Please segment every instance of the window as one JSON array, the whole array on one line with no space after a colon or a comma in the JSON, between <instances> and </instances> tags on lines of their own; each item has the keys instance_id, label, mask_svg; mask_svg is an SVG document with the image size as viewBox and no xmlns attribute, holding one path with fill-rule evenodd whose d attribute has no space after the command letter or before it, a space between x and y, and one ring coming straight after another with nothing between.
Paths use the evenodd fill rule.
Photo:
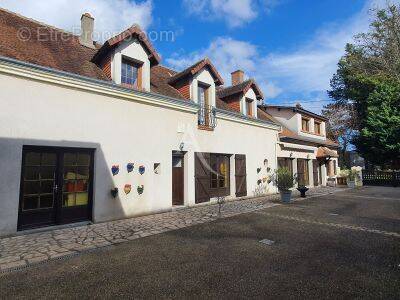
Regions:
<instances>
[{"instance_id":1,"label":"window","mask_svg":"<svg viewBox=\"0 0 400 300\"><path fill-rule=\"evenodd\" d=\"M141 89L142 66L141 64L130 61L129 61L125 59L122 60L121 71L121 84L137 89Z\"/></svg>"},{"instance_id":2,"label":"window","mask_svg":"<svg viewBox=\"0 0 400 300\"><path fill-rule=\"evenodd\" d=\"M213 189L223 188L227 188L229 185L229 157L224 155L219 155L211 154L210 158L211 166L211 183L210 187Z\"/></svg>"},{"instance_id":3,"label":"window","mask_svg":"<svg viewBox=\"0 0 400 300\"><path fill-rule=\"evenodd\" d=\"M305 118L302 118L302 131L309 132L309 119Z\"/></svg>"},{"instance_id":4,"label":"window","mask_svg":"<svg viewBox=\"0 0 400 300\"><path fill-rule=\"evenodd\" d=\"M314 130L315 134L321 135L321 123L317 122L315 122L314 126Z\"/></svg>"},{"instance_id":5,"label":"window","mask_svg":"<svg viewBox=\"0 0 400 300\"><path fill-rule=\"evenodd\" d=\"M200 107L198 119L198 125L204 126L208 127L212 125L213 121L212 111L210 107L209 100L209 86L204 85L199 83L198 86L198 103Z\"/></svg>"},{"instance_id":6,"label":"window","mask_svg":"<svg viewBox=\"0 0 400 300\"><path fill-rule=\"evenodd\" d=\"M254 116L253 115L253 100L249 99L246 99L246 115L250 117Z\"/></svg>"}]
</instances>

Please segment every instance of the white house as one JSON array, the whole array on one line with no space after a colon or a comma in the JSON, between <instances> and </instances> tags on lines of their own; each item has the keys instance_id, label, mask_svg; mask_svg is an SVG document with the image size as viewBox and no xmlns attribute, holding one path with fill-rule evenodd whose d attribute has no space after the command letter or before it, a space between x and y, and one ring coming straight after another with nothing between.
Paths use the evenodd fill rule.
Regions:
<instances>
[{"instance_id":1,"label":"white house","mask_svg":"<svg viewBox=\"0 0 400 300\"><path fill-rule=\"evenodd\" d=\"M192 206L211 201L218 196L234 198L276 191L268 177L277 167L277 152L286 151L276 147L281 126L256 106L264 98L254 80L244 81L242 71L234 72L232 85L224 88L222 78L209 60L204 59L182 71L172 70L161 65L161 58L137 25L132 27L101 45L92 41L91 36L95 21L88 13L82 16L82 36L77 36L7 11L0 9L0 167L2 174L0 181L0 235L14 234L19 230L77 222L100 222L166 211L176 206Z\"/></svg>"},{"instance_id":2,"label":"white house","mask_svg":"<svg viewBox=\"0 0 400 300\"><path fill-rule=\"evenodd\" d=\"M337 150L339 145L326 137L326 123L328 120L324 117L303 109L299 104L294 107L284 106L263 105L258 106L275 121L282 125L282 130L279 135L279 140L277 148L278 166L287 168L293 172L298 178L298 185L311 186L317 186L330 184L335 184L337 176L339 172L338 165L338 157Z\"/></svg>"}]
</instances>

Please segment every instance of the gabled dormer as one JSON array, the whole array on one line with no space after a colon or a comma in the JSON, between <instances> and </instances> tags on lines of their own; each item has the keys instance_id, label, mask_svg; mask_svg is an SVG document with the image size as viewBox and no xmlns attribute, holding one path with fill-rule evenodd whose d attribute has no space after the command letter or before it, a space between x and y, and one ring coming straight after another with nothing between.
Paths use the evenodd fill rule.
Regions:
<instances>
[{"instance_id":1,"label":"gabled dormer","mask_svg":"<svg viewBox=\"0 0 400 300\"><path fill-rule=\"evenodd\" d=\"M223 101L232 109L251 118L257 118L257 107L259 102L262 102L263 98L263 95L260 89L256 83L254 79L244 80L244 71L239 70L232 73L232 85L228 87L218 90L217 94L219 98Z\"/></svg>"},{"instance_id":2,"label":"gabled dormer","mask_svg":"<svg viewBox=\"0 0 400 300\"><path fill-rule=\"evenodd\" d=\"M118 35L106 41L101 47L95 55L92 60L94 62L103 69L104 73L114 82L130 88L150 92L151 68L153 66L159 64L160 60L159 56L147 38L146 34L142 31L138 25L134 25Z\"/></svg>"},{"instance_id":3,"label":"gabled dormer","mask_svg":"<svg viewBox=\"0 0 400 300\"><path fill-rule=\"evenodd\" d=\"M219 73L208 58L205 58L179 73L176 74L169 79L169 84L178 90L185 99L193 101L200 106L198 123L200 129L213 129L215 126L215 113L214 113L216 105L216 87L223 85L223 80Z\"/></svg>"},{"instance_id":4,"label":"gabled dormer","mask_svg":"<svg viewBox=\"0 0 400 300\"><path fill-rule=\"evenodd\" d=\"M324 117L306 110L302 108L300 104L293 107L289 106L269 105L260 106L262 109L271 115L282 124L290 130L300 136L319 139L324 140L326 139L326 123L327 119Z\"/></svg>"}]
</instances>

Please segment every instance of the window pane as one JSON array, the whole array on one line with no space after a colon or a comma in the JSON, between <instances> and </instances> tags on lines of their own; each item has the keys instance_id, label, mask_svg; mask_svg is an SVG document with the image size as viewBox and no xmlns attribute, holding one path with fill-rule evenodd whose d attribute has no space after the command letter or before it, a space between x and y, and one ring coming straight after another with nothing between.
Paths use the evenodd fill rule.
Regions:
<instances>
[{"instance_id":1,"label":"window pane","mask_svg":"<svg viewBox=\"0 0 400 300\"><path fill-rule=\"evenodd\" d=\"M41 161L41 165L50 166L55 166L56 164L56 154L54 153L42 153Z\"/></svg>"},{"instance_id":2,"label":"window pane","mask_svg":"<svg viewBox=\"0 0 400 300\"><path fill-rule=\"evenodd\" d=\"M64 179L73 180L71 179L76 179L76 168L74 167L64 167Z\"/></svg>"},{"instance_id":3,"label":"window pane","mask_svg":"<svg viewBox=\"0 0 400 300\"><path fill-rule=\"evenodd\" d=\"M41 167L40 172L40 177L42 180L45 179L54 179L55 177L55 167Z\"/></svg>"},{"instance_id":4,"label":"window pane","mask_svg":"<svg viewBox=\"0 0 400 300\"><path fill-rule=\"evenodd\" d=\"M75 192L83 192L87 191L87 181L85 180L77 180L75 186Z\"/></svg>"},{"instance_id":5,"label":"window pane","mask_svg":"<svg viewBox=\"0 0 400 300\"><path fill-rule=\"evenodd\" d=\"M31 197L24 197L23 204L23 210L27 210L36 209L38 208L39 201L39 197L38 196L35 196Z\"/></svg>"},{"instance_id":6,"label":"window pane","mask_svg":"<svg viewBox=\"0 0 400 300\"><path fill-rule=\"evenodd\" d=\"M81 153L79 154L78 155L77 162L79 166L89 166L90 164L90 156L89 154Z\"/></svg>"},{"instance_id":7,"label":"window pane","mask_svg":"<svg viewBox=\"0 0 400 300\"><path fill-rule=\"evenodd\" d=\"M89 179L89 168L87 167L78 167L77 170L76 179Z\"/></svg>"},{"instance_id":8,"label":"window pane","mask_svg":"<svg viewBox=\"0 0 400 300\"><path fill-rule=\"evenodd\" d=\"M47 195L41 195L40 198L40 208L49 208L53 207L53 195L51 194Z\"/></svg>"},{"instance_id":9,"label":"window pane","mask_svg":"<svg viewBox=\"0 0 400 300\"><path fill-rule=\"evenodd\" d=\"M75 193L64 193L63 196L63 205L64 207L68 207L75 206Z\"/></svg>"},{"instance_id":10,"label":"window pane","mask_svg":"<svg viewBox=\"0 0 400 300\"><path fill-rule=\"evenodd\" d=\"M65 153L64 156L64 166L69 166L76 165L77 155L74 153Z\"/></svg>"},{"instance_id":11,"label":"window pane","mask_svg":"<svg viewBox=\"0 0 400 300\"><path fill-rule=\"evenodd\" d=\"M47 180L49 181L41 181L41 194L52 194L53 192L53 181L51 180Z\"/></svg>"},{"instance_id":12,"label":"window pane","mask_svg":"<svg viewBox=\"0 0 400 300\"><path fill-rule=\"evenodd\" d=\"M63 188L63 192L75 192L75 180L71 180L67 181L64 181Z\"/></svg>"},{"instance_id":13,"label":"window pane","mask_svg":"<svg viewBox=\"0 0 400 300\"><path fill-rule=\"evenodd\" d=\"M24 179L27 180L39 180L40 178L40 171L39 167L25 167Z\"/></svg>"},{"instance_id":14,"label":"window pane","mask_svg":"<svg viewBox=\"0 0 400 300\"><path fill-rule=\"evenodd\" d=\"M87 192L85 193L77 193L76 196L76 204L77 206L82 205L87 205L88 203L88 194Z\"/></svg>"},{"instance_id":15,"label":"window pane","mask_svg":"<svg viewBox=\"0 0 400 300\"><path fill-rule=\"evenodd\" d=\"M24 195L39 194L40 192L40 181L25 181L24 184Z\"/></svg>"},{"instance_id":16,"label":"window pane","mask_svg":"<svg viewBox=\"0 0 400 300\"><path fill-rule=\"evenodd\" d=\"M178 168L182 167L182 157L173 156L172 161L172 165L174 168Z\"/></svg>"},{"instance_id":17,"label":"window pane","mask_svg":"<svg viewBox=\"0 0 400 300\"><path fill-rule=\"evenodd\" d=\"M40 153L32 152L30 152L26 154L25 159L25 165L29 166L29 165L33 166L38 165L40 165Z\"/></svg>"}]
</instances>

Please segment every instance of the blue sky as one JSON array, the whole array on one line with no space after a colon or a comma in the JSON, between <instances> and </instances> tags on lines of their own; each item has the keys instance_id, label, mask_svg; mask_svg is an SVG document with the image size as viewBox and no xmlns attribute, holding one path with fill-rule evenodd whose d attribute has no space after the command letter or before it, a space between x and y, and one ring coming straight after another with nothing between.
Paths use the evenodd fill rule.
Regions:
<instances>
[{"instance_id":1,"label":"blue sky","mask_svg":"<svg viewBox=\"0 0 400 300\"><path fill-rule=\"evenodd\" d=\"M370 19L369 8L385 5L386 0L167 0L89 0L85 1L75 0L0 0L0 6L69 31L79 30L80 15L85 12L90 12L95 18L95 27L100 39L118 32L136 23L149 32L174 31L174 40L154 40L154 45L162 57L164 65L180 70L201 59L206 56L211 59L225 80L226 84L230 84L230 72L240 68L244 70L247 76L255 78L263 90L266 97L265 103L291 105L299 101L306 108L318 113L329 100L325 91L329 88L329 81L336 68L336 64L343 53L345 44L351 41L354 34L367 30Z\"/></svg>"}]
</instances>

